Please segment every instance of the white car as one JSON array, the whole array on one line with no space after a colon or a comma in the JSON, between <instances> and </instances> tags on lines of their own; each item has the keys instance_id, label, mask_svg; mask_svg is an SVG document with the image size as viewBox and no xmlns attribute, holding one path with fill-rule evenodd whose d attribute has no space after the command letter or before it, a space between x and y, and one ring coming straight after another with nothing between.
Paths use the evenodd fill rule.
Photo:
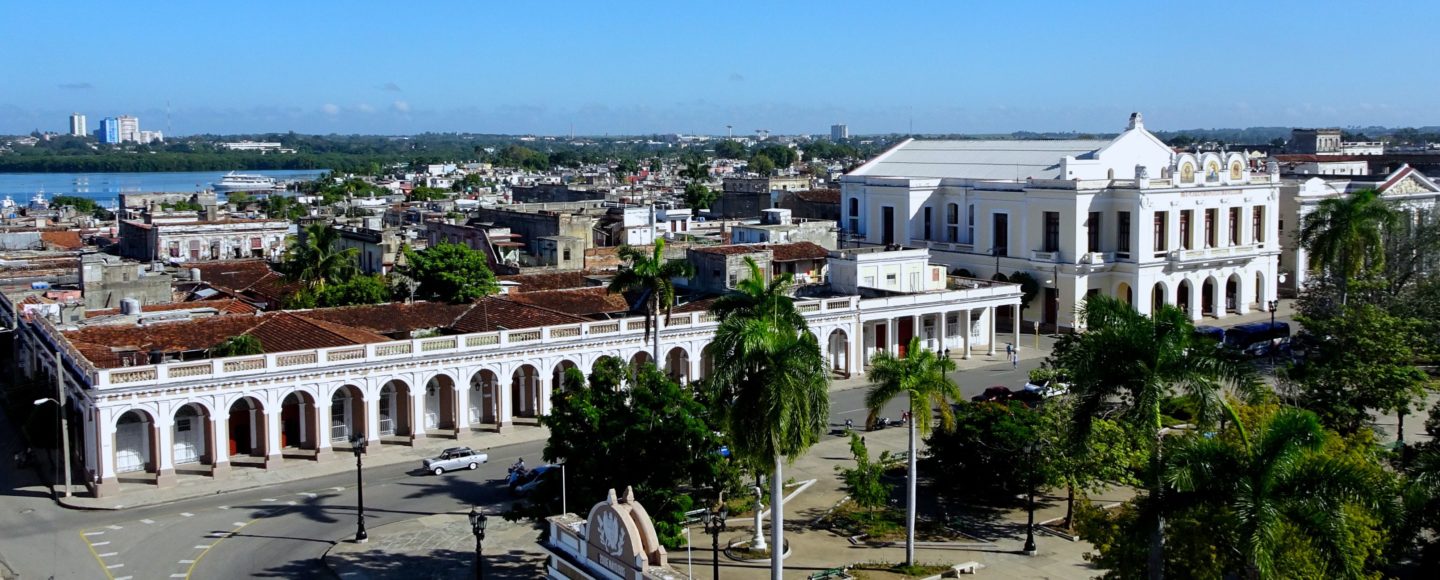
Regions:
<instances>
[{"instance_id":1,"label":"white car","mask_svg":"<svg viewBox=\"0 0 1440 580\"><path fill-rule=\"evenodd\" d=\"M1070 385L1067 383L1063 383L1052 381L1048 381L1039 385L1028 382L1023 386L1024 390L1039 393L1042 397L1047 398L1068 394Z\"/></svg>"},{"instance_id":2,"label":"white car","mask_svg":"<svg viewBox=\"0 0 1440 580\"><path fill-rule=\"evenodd\" d=\"M467 447L446 448L440 455L434 458L425 459L422 464L423 470L439 475L451 470L465 469L474 470L481 464L488 462L488 454L475 451Z\"/></svg>"}]
</instances>

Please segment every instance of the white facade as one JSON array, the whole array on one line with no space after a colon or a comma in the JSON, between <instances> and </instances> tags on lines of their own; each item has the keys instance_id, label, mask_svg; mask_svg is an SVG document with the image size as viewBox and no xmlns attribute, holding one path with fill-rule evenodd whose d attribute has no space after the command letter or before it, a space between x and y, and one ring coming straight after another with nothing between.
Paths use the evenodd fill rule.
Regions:
<instances>
[{"instance_id":1,"label":"white facade","mask_svg":"<svg viewBox=\"0 0 1440 580\"><path fill-rule=\"evenodd\" d=\"M68 398L80 418L76 446L97 496L119 492L118 475L129 471L154 473L156 485L172 485L177 464L194 463L223 478L234 464L267 469L281 468L288 462L322 460L358 432L372 444L405 443L416 437L481 438L480 429L501 430L517 419L543 416L558 378L569 367L588 372L601 357L618 356L629 361L655 360L641 317L402 340L288 352L108 368L97 368L43 317L16 318L12 304L0 296L0 317L9 329L20 325L16 342L18 366L29 373L53 367L51 351L63 360ZM968 358L972 352L995 353L998 331L1018 343L1018 326L999 330L994 323L996 309L1018 304L1020 293L1017 285L956 280L949 285L908 293L897 292L800 300L796 306L823 347L829 368L847 376L864 371L862 363L881 350L903 349L911 337L918 337L926 347ZM658 330L664 356L661 367L680 381L694 380L710 373L714 363L706 349L719 322L707 312L677 312ZM909 254L896 258L903 263L917 262Z\"/></svg>"},{"instance_id":2,"label":"white facade","mask_svg":"<svg viewBox=\"0 0 1440 580\"><path fill-rule=\"evenodd\" d=\"M118 126L119 142L141 142L141 138L139 126L138 118L131 116L123 115L117 118Z\"/></svg>"},{"instance_id":3,"label":"white facade","mask_svg":"<svg viewBox=\"0 0 1440 580\"><path fill-rule=\"evenodd\" d=\"M1365 178L1346 177L1334 178L1313 177L1282 189L1280 208L1281 239L1284 250L1280 258L1280 269L1292 275L1282 283L1288 288L1301 288L1310 277L1309 255L1297 240L1305 217L1316 209L1321 201L1367 189L1373 189L1379 192L1384 200L1392 203L1400 213L1405 224L1433 223L1436 215L1436 207L1440 200L1440 185L1407 164L1388 175Z\"/></svg>"},{"instance_id":4,"label":"white facade","mask_svg":"<svg viewBox=\"0 0 1440 580\"><path fill-rule=\"evenodd\" d=\"M84 114L74 113L69 117L69 134L72 136L83 137L87 135L86 118Z\"/></svg>"},{"instance_id":5,"label":"white facade","mask_svg":"<svg viewBox=\"0 0 1440 580\"><path fill-rule=\"evenodd\" d=\"M1263 309L1275 298L1279 245L1277 228L1278 170L1272 165L1265 174L1253 175L1248 157L1240 153L1180 154L1149 133L1136 113L1126 131L1110 141L906 141L842 178L842 227L854 243L929 247L936 261L979 277L1011 276L1026 271L1043 285L1040 294L1024 313L1027 320L1074 328L1076 307L1092 292L1118 297L1149 313L1157 303L1177 305L1197 319Z\"/></svg>"}]
</instances>

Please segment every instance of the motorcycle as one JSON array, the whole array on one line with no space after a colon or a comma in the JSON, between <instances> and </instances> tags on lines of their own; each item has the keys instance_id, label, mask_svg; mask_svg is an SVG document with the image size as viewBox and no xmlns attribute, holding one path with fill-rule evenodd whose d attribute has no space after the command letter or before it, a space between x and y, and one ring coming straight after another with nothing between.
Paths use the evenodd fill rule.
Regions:
<instances>
[{"instance_id":1,"label":"motorcycle","mask_svg":"<svg viewBox=\"0 0 1440 580\"><path fill-rule=\"evenodd\" d=\"M524 465L513 465L507 469L506 485L512 489L524 482L525 477L529 471Z\"/></svg>"}]
</instances>

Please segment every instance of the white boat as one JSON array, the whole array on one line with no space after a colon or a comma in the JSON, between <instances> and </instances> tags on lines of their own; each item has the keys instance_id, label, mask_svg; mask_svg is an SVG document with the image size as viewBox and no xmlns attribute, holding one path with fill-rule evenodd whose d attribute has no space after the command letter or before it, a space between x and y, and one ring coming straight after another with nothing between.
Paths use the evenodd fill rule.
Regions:
<instances>
[{"instance_id":1,"label":"white boat","mask_svg":"<svg viewBox=\"0 0 1440 580\"><path fill-rule=\"evenodd\" d=\"M223 176L221 180L213 184L216 191L248 191L271 190L276 188L277 184L275 179L261 175L242 174L231 172Z\"/></svg>"}]
</instances>

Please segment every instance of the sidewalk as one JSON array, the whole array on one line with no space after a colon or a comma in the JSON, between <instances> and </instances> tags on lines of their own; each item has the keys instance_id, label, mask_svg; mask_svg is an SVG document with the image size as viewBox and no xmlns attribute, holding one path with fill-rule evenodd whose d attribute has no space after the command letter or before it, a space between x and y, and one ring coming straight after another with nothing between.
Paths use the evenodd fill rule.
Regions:
<instances>
[{"instance_id":1,"label":"sidewalk","mask_svg":"<svg viewBox=\"0 0 1440 580\"><path fill-rule=\"evenodd\" d=\"M59 503L67 508L87 510L114 510L162 504L191 498L236 492L301 480L354 471L353 457L347 451L337 450L332 457L322 461L307 459L285 459L279 468L269 469L233 466L226 478L216 479L206 475L178 474L176 485L160 488L150 483L122 483L122 492L109 497L99 498L89 497L83 486L77 486L78 493L69 498L59 498ZM468 446L482 451L506 446L548 439L548 428L518 425L507 428L503 433L478 433L456 439L442 438L417 438L412 445L372 445L364 458L365 467L369 468L409 463L418 466L422 459L432 457L445 448L459 446Z\"/></svg>"}]
</instances>

